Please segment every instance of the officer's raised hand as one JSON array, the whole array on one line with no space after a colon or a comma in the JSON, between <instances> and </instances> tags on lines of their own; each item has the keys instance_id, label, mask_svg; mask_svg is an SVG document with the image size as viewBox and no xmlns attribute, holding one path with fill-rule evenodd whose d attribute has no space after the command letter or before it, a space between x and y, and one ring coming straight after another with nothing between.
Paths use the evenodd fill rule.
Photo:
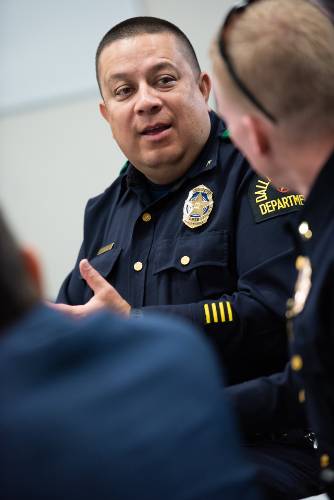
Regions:
<instances>
[{"instance_id":1,"label":"officer's raised hand","mask_svg":"<svg viewBox=\"0 0 334 500\"><path fill-rule=\"evenodd\" d=\"M129 316L132 307L127 303L110 283L108 283L88 261L87 259L80 260L80 272L82 277L87 283L94 293L94 295L86 304L73 306L65 304L52 304L52 307L76 317L82 317L95 312L103 308L108 308L115 312L125 316Z\"/></svg>"}]
</instances>

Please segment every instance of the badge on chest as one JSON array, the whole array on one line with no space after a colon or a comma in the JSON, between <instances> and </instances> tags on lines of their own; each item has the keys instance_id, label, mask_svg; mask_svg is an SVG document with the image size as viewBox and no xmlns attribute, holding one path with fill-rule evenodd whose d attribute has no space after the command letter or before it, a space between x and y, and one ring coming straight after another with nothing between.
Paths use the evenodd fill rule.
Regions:
<instances>
[{"instance_id":1,"label":"badge on chest","mask_svg":"<svg viewBox=\"0 0 334 500\"><path fill-rule=\"evenodd\" d=\"M207 222L212 210L214 204L212 191L204 185L200 185L190 190L190 191L186 200L184 204L183 213L183 221L185 225L192 229L203 225Z\"/></svg>"}]
</instances>

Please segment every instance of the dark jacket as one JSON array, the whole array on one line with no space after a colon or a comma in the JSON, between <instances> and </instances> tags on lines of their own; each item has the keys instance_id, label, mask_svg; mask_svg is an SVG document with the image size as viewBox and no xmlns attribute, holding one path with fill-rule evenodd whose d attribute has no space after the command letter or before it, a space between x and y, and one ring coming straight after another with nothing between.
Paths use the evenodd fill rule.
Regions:
<instances>
[{"instance_id":1,"label":"dark jacket","mask_svg":"<svg viewBox=\"0 0 334 500\"><path fill-rule=\"evenodd\" d=\"M215 357L203 337L184 324L164 318L126 320L104 313L85 320L72 320L41 306L26 316L14 327L0 332L0 495L3 500L33 499L38 500L182 500L259 499L254 483L254 470L243 458L230 414L221 392L221 378Z\"/></svg>"},{"instance_id":2,"label":"dark jacket","mask_svg":"<svg viewBox=\"0 0 334 500\"><path fill-rule=\"evenodd\" d=\"M80 276L78 264L82 258L88 258L93 266L112 284L133 308L182 316L201 326L214 343L225 364L230 383L281 370L287 359L287 351L284 318L286 300L291 295L295 274L291 252L291 242L284 230L286 219L295 217L295 213L304 202L301 196L275 190L268 180L259 179L250 169L244 158L227 139L224 125L212 112L211 117L212 127L208 142L186 175L158 199L152 200L152 190L145 178L132 165L101 195L89 201L86 208L84 227L84 239L75 268L62 285L57 301L69 304L82 304L89 300L92 293Z\"/></svg>"},{"instance_id":3,"label":"dark jacket","mask_svg":"<svg viewBox=\"0 0 334 500\"><path fill-rule=\"evenodd\" d=\"M243 428L246 432L281 429L300 424L302 417L306 425L315 433L319 458L319 467L322 471L321 475L330 498L334 498L334 336L334 199L333 195L334 177L334 154L322 170L308 198L304 208L300 213L299 222L293 230L297 257L296 264L298 274L294 297L290 302L288 311L291 360L283 373L241 384L228 389L229 396L238 412Z\"/></svg>"}]
</instances>

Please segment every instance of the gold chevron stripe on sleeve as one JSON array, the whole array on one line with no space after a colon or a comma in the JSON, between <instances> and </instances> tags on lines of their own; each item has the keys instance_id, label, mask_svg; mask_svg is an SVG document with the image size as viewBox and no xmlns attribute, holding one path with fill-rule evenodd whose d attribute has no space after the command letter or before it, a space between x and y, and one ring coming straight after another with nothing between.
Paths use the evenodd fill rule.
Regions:
<instances>
[{"instance_id":1,"label":"gold chevron stripe on sleeve","mask_svg":"<svg viewBox=\"0 0 334 500\"><path fill-rule=\"evenodd\" d=\"M212 303L211 306L212 307L213 319L214 323L218 323L218 317L216 303Z\"/></svg>"},{"instance_id":2,"label":"gold chevron stripe on sleeve","mask_svg":"<svg viewBox=\"0 0 334 500\"><path fill-rule=\"evenodd\" d=\"M217 323L233 322L233 310L230 301L225 301L223 302L213 302L209 304L204 304L205 320L206 324Z\"/></svg>"},{"instance_id":3,"label":"gold chevron stripe on sleeve","mask_svg":"<svg viewBox=\"0 0 334 500\"><path fill-rule=\"evenodd\" d=\"M227 305L228 317L228 318L231 323L233 320L233 315L231 306L230 302L227 301L226 304Z\"/></svg>"},{"instance_id":4,"label":"gold chevron stripe on sleeve","mask_svg":"<svg viewBox=\"0 0 334 500\"><path fill-rule=\"evenodd\" d=\"M225 322L226 320L224 307L223 302L219 302L219 308L220 312L221 322Z\"/></svg>"},{"instance_id":5,"label":"gold chevron stripe on sleeve","mask_svg":"<svg viewBox=\"0 0 334 500\"><path fill-rule=\"evenodd\" d=\"M209 306L210 305L206 304L205 303L204 308L206 323L209 324L211 323L210 311Z\"/></svg>"}]
</instances>

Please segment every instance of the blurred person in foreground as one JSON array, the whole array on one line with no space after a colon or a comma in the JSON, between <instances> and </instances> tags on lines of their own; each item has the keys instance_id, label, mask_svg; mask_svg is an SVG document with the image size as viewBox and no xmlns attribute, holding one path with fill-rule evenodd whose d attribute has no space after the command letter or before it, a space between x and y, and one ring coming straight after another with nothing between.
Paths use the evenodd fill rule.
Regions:
<instances>
[{"instance_id":1,"label":"blurred person in foreground","mask_svg":"<svg viewBox=\"0 0 334 500\"><path fill-rule=\"evenodd\" d=\"M228 390L239 416L244 432L272 433L281 432L303 420L315 435L320 477L330 498L334 498L334 226L334 29L330 10L333 5L329 2L298 0L260 0L240 3L230 11L211 49L215 79L215 90L219 112L225 119L232 138L259 174L269 177L276 186L285 185L302 193L307 200L297 223L289 226L295 248L295 263L298 274L293 298L288 302L287 312L291 359L283 373L245 383ZM259 463L273 458L258 455Z\"/></svg>"},{"instance_id":2,"label":"blurred person in foreground","mask_svg":"<svg viewBox=\"0 0 334 500\"><path fill-rule=\"evenodd\" d=\"M228 409L221 393L221 378L215 357L202 336L181 322L158 318L126 321L107 312L101 312L84 320L74 320L46 307L41 301L41 277L38 263L31 251L19 249L0 214L0 295L3 306L0 317L0 495L3 500L20 500L27 498L37 500L90 499L107 500L234 499L258 500L253 469L243 458Z\"/></svg>"}]
</instances>

